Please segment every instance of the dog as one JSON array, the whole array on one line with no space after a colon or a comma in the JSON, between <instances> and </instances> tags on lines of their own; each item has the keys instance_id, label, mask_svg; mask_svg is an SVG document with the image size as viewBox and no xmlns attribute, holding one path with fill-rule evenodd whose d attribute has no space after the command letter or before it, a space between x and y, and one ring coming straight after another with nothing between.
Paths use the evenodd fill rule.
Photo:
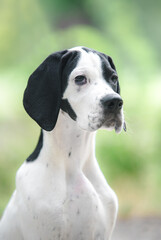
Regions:
<instances>
[{"instance_id":1,"label":"dog","mask_svg":"<svg viewBox=\"0 0 161 240\"><path fill-rule=\"evenodd\" d=\"M120 89L117 72L115 66L111 57L97 51L84 47L75 47L70 49L53 53L46 58L30 77L25 91L23 100L24 108L32 119L34 119L41 128L41 132L36 148L19 169L16 175L16 189L2 217L0 224L0 240L109 240L113 231L117 215L118 207L118 201L114 192L108 184L100 169L95 156L95 136L96 130L103 128L120 133L125 126L123 110L123 101L120 95Z\"/></svg>"}]
</instances>

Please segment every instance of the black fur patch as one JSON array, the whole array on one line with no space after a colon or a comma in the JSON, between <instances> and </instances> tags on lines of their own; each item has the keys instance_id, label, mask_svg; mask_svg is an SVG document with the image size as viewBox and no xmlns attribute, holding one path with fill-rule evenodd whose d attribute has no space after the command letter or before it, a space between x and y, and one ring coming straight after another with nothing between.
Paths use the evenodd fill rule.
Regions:
<instances>
[{"instance_id":1,"label":"black fur patch","mask_svg":"<svg viewBox=\"0 0 161 240\"><path fill-rule=\"evenodd\" d=\"M81 52L75 51L68 51L66 50L64 51L54 53L47 57L43 63L36 69L30 77L24 95L23 101L25 109L30 116L32 118L38 123L41 128L47 131L51 131L55 126L59 112L60 108L61 99L66 88L67 87L69 74L70 74L77 64Z\"/></svg>"},{"instance_id":2,"label":"black fur patch","mask_svg":"<svg viewBox=\"0 0 161 240\"><path fill-rule=\"evenodd\" d=\"M91 52L96 52L94 50L89 48L83 47L82 49L88 53Z\"/></svg>"},{"instance_id":3,"label":"black fur patch","mask_svg":"<svg viewBox=\"0 0 161 240\"><path fill-rule=\"evenodd\" d=\"M28 82L27 87L25 91L23 101L25 110L26 110L30 117L34 119L39 125L43 129L47 131L51 131L54 127L56 123L60 107L61 95L61 82L59 73L60 65L60 61L62 57L67 51L63 51L61 52L57 52L47 57L41 64L31 75Z\"/></svg>"},{"instance_id":4,"label":"black fur patch","mask_svg":"<svg viewBox=\"0 0 161 240\"><path fill-rule=\"evenodd\" d=\"M63 97L63 94L68 84L68 79L71 72L73 71L77 64L80 57L80 54L82 54L78 51L71 51L67 52L62 58L61 63L60 73L61 79L61 92Z\"/></svg>"},{"instance_id":5,"label":"black fur patch","mask_svg":"<svg viewBox=\"0 0 161 240\"><path fill-rule=\"evenodd\" d=\"M111 57L108 56L104 54L100 53L98 54L101 60L102 70L103 76L106 81L111 85L112 89L119 94L120 94L120 89L119 82L118 82L116 83L118 84L114 85L111 83L110 82L110 80L113 74L116 73L116 69ZM109 65L110 63L110 67Z\"/></svg>"},{"instance_id":6,"label":"black fur patch","mask_svg":"<svg viewBox=\"0 0 161 240\"><path fill-rule=\"evenodd\" d=\"M106 54L99 52L89 48L83 47L82 49L87 52L87 53L92 52L96 54L100 57L102 66L103 76L108 83L109 83L109 81L113 73L116 72L116 68L111 57L106 55ZM119 83L118 81L117 86L112 86L113 90L117 92L119 95L120 93L120 88ZM110 63L110 68L109 66Z\"/></svg>"},{"instance_id":7,"label":"black fur patch","mask_svg":"<svg viewBox=\"0 0 161 240\"><path fill-rule=\"evenodd\" d=\"M23 100L24 106L28 114L39 124L41 128L47 131L51 131L55 126L60 108L64 111L68 113L70 117L74 120L76 120L76 115L67 100L61 100L64 92L68 84L68 78L70 73L74 69L78 62L80 55L80 51L72 51L64 50L66 51L57 52L52 54L44 60L44 61L34 72L30 77L28 83L27 87L25 91ZM26 161L29 162L34 161L38 157L40 152L43 145L43 133L41 129L41 132L38 143L33 153L28 157Z\"/></svg>"},{"instance_id":8,"label":"black fur patch","mask_svg":"<svg viewBox=\"0 0 161 240\"><path fill-rule=\"evenodd\" d=\"M43 131L41 130L40 136L36 147L32 154L28 157L26 161L28 162L32 162L33 161L38 157L43 145Z\"/></svg>"},{"instance_id":9,"label":"black fur patch","mask_svg":"<svg viewBox=\"0 0 161 240\"><path fill-rule=\"evenodd\" d=\"M70 116L75 122L77 117L76 114L69 103L67 99L63 99L62 101L61 99L61 108L64 112L68 113L69 117Z\"/></svg>"}]
</instances>

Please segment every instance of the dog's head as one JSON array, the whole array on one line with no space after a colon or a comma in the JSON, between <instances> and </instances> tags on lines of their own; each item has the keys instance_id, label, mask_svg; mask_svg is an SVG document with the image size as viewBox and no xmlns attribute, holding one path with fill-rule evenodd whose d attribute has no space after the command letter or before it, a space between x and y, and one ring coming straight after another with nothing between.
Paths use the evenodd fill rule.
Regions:
<instances>
[{"instance_id":1,"label":"dog's head","mask_svg":"<svg viewBox=\"0 0 161 240\"><path fill-rule=\"evenodd\" d=\"M24 106L28 114L38 123L40 127L47 131L51 131L55 126L60 109L69 114L72 119L76 121L80 128L89 131L94 131L102 127L104 127L110 130L115 129L115 131L119 133L125 126L123 112L123 102L120 96L120 88L117 74L115 66L111 58L105 54L83 47L77 47L71 49L51 54L34 72L30 77L24 95Z\"/></svg>"}]
</instances>

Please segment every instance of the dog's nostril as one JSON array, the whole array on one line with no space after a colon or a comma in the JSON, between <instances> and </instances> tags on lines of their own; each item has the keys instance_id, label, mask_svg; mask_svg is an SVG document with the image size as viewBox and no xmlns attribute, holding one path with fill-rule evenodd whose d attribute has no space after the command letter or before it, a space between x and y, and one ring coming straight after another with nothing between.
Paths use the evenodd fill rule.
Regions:
<instances>
[{"instance_id":1,"label":"dog's nostril","mask_svg":"<svg viewBox=\"0 0 161 240\"><path fill-rule=\"evenodd\" d=\"M115 102L113 101L111 101L107 103L107 105L109 109L113 109L115 106Z\"/></svg>"},{"instance_id":2,"label":"dog's nostril","mask_svg":"<svg viewBox=\"0 0 161 240\"><path fill-rule=\"evenodd\" d=\"M123 101L121 99L118 104L118 107L120 110L123 105Z\"/></svg>"}]
</instances>

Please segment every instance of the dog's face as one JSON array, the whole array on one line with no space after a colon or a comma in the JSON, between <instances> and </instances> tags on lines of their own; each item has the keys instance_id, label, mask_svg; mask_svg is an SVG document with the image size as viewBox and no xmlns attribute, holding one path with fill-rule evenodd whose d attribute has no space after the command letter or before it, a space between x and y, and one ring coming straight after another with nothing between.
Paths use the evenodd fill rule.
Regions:
<instances>
[{"instance_id":1,"label":"dog's face","mask_svg":"<svg viewBox=\"0 0 161 240\"><path fill-rule=\"evenodd\" d=\"M121 131L124 125L123 106L123 102L120 96L120 90L117 73L112 59L108 56L102 53L83 47L77 47L50 55L38 68L30 77L24 96L24 107L31 117L44 129L49 131L54 128L60 108L65 112L68 113L71 118L76 121L80 128L89 131L94 131L102 127L110 130L114 129L118 133Z\"/></svg>"},{"instance_id":2,"label":"dog's face","mask_svg":"<svg viewBox=\"0 0 161 240\"><path fill-rule=\"evenodd\" d=\"M102 127L104 127L110 130L114 129L118 133L122 130L124 121L123 112L123 107L122 109L123 102L119 94L120 90L119 86L118 77L113 63L111 58L105 55L95 51L84 48L74 48L69 51L79 51L80 55L77 64L70 74L67 81L67 85L63 95L63 99L66 99L70 105L76 116L76 120L79 126L83 129L89 131L94 131Z\"/></svg>"}]
</instances>

